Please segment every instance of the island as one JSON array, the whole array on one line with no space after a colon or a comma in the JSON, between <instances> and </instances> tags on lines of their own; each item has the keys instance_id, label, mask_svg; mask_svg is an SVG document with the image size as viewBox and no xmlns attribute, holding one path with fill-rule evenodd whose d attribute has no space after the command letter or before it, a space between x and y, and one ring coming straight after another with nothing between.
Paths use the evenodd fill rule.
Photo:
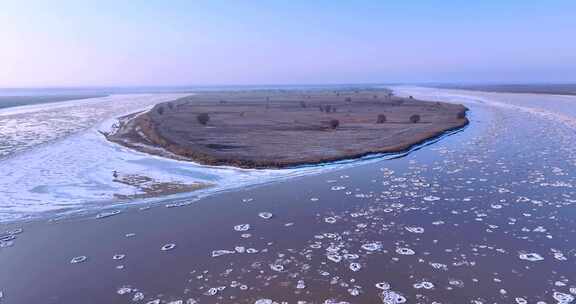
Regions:
<instances>
[{"instance_id":1,"label":"island","mask_svg":"<svg viewBox=\"0 0 576 304\"><path fill-rule=\"evenodd\" d=\"M411 97L405 98L395 96L388 89L363 89L309 90L269 90L222 92L202 92L176 100L158 104L149 110L122 117L112 132L104 134L110 141L147 153L214 166L231 166L243 168L284 168L323 163L357 158L372 154L400 152L450 131L464 127L469 122L466 116L467 108L462 105L440 102L418 100Z\"/></svg>"}]
</instances>

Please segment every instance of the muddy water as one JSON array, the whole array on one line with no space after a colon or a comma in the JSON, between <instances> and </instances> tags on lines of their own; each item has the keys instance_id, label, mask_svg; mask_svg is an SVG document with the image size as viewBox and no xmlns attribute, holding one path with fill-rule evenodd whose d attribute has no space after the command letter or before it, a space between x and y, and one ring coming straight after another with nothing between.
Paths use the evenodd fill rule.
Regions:
<instances>
[{"instance_id":1,"label":"muddy water","mask_svg":"<svg viewBox=\"0 0 576 304\"><path fill-rule=\"evenodd\" d=\"M9 231L0 251L0 303L282 303L522 303L572 303L576 294L576 193L574 189L576 170L576 130L573 125L576 117L569 109L576 107L576 100L551 96L502 94L409 88L402 90L416 96L466 102L471 111L471 124L466 130L398 159L377 161L340 170L212 196L183 207L140 209L101 219L77 218L56 222L4 226L0 231Z\"/></svg>"}]
</instances>

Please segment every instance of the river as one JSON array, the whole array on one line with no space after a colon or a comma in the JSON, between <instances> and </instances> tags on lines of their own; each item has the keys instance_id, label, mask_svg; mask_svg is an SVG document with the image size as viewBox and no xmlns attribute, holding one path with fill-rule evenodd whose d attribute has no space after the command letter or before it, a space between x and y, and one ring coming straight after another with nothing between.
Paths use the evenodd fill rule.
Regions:
<instances>
[{"instance_id":1,"label":"river","mask_svg":"<svg viewBox=\"0 0 576 304\"><path fill-rule=\"evenodd\" d=\"M0 249L0 290L6 303L257 303L438 303L573 303L576 296L576 190L576 97L553 95L493 93L411 87L394 87L397 94L424 99L463 103L470 108L470 125L464 130L396 158L372 159L342 166L264 183L254 183L200 199L177 209L155 204L145 209L130 209L115 216L99 219L86 215L49 223L41 221L5 223L3 227L13 237L9 246Z\"/></svg>"}]
</instances>

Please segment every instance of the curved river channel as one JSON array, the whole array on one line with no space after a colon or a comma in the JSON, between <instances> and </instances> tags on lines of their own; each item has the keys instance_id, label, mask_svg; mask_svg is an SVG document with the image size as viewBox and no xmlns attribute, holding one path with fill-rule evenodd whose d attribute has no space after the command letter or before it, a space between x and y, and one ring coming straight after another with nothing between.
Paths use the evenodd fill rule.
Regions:
<instances>
[{"instance_id":1,"label":"curved river channel","mask_svg":"<svg viewBox=\"0 0 576 304\"><path fill-rule=\"evenodd\" d=\"M394 87L397 95L412 95L419 99L462 103L469 107L470 126L400 157L386 157L300 169L267 171L203 168L135 153L101 141L94 131L107 125L102 120L89 129L7 155L0 162L0 210L4 222L0 227L0 303L162 303L181 304L204 303L493 303L576 303L576 100L575 96L493 93L411 87ZM116 168L130 172L146 172L161 180L187 179L211 181L218 185L213 195L180 196L133 203L127 208L109 200L112 194L133 191L105 182ZM118 215L96 218L103 205L118 211ZM114 110L115 115L133 108Z\"/></svg>"}]
</instances>

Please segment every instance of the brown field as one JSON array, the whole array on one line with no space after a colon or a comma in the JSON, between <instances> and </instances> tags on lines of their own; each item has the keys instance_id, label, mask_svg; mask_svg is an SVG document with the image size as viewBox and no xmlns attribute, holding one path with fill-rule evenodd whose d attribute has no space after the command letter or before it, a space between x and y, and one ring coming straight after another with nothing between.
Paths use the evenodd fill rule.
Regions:
<instances>
[{"instance_id":1,"label":"brown field","mask_svg":"<svg viewBox=\"0 0 576 304\"><path fill-rule=\"evenodd\" d=\"M438 136L449 130L461 127L469 123L464 114L467 109L461 105L437 102L428 102L392 96L388 90L345 90L341 91L315 90L224 92L202 93L166 103L159 104L149 111L124 120L118 131L107 136L110 140L145 152L187 160L209 165L227 165L248 168L278 168L355 158L374 153L399 152L428 139ZM199 122L198 116L204 113L209 115L209 121L204 125ZM410 121L411 115L419 115L421 120L415 123ZM385 122L378 123L379 115L385 115ZM331 121L338 121L338 126L334 128Z\"/></svg>"}]
</instances>

